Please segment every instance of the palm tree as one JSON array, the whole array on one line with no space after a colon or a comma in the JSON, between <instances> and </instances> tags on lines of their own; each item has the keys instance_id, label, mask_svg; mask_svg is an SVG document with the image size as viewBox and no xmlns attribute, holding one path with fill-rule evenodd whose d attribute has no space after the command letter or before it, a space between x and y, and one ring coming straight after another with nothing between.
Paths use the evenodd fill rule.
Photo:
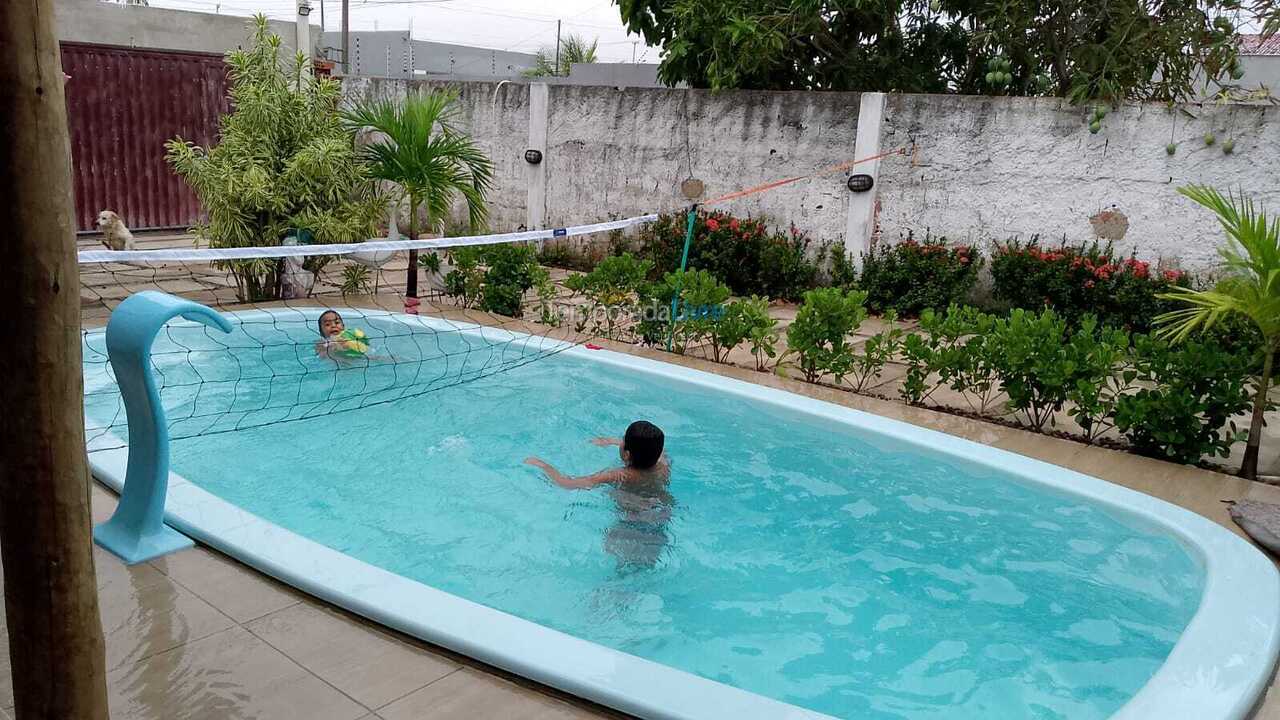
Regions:
<instances>
[{"instance_id":1,"label":"palm tree","mask_svg":"<svg viewBox=\"0 0 1280 720\"><path fill-rule=\"evenodd\" d=\"M1274 356L1280 341L1280 218L1268 220L1265 211L1243 196L1225 195L1210 187L1193 185L1177 189L1179 193L1215 212L1227 236L1227 245L1221 248L1221 278L1211 290L1178 289L1161 297L1185 302L1189 307L1162 314L1156 318L1157 324L1164 326L1160 334L1174 341L1183 340L1193 332L1209 329L1229 315L1239 315L1254 323L1264 339L1264 359L1262 373L1257 383L1247 444L1240 475L1251 480L1256 478L1263 417L1267 404L1267 392L1272 378Z\"/></svg>"},{"instance_id":2,"label":"palm tree","mask_svg":"<svg viewBox=\"0 0 1280 720\"><path fill-rule=\"evenodd\" d=\"M542 48L535 53L535 65L523 73L526 77L561 76L569 76L573 63L594 63L598 61L597 51L598 39L593 40L589 43L580 36L571 33L562 42L558 52L553 48Z\"/></svg>"},{"instance_id":3,"label":"palm tree","mask_svg":"<svg viewBox=\"0 0 1280 720\"><path fill-rule=\"evenodd\" d=\"M433 231L441 229L458 194L466 201L471 229L476 232L487 224L486 194L493 181L493 164L471 138L459 130L456 124L460 114L456 92L449 90L432 90L428 92L412 92L401 102L385 99L362 104L344 114L344 120L352 131L371 130L378 134L360 151L373 177L398 185L409 204L409 236L416 239L418 207L425 205L429 224ZM410 250L409 281L406 291L411 298L417 295L417 250Z\"/></svg>"}]
</instances>

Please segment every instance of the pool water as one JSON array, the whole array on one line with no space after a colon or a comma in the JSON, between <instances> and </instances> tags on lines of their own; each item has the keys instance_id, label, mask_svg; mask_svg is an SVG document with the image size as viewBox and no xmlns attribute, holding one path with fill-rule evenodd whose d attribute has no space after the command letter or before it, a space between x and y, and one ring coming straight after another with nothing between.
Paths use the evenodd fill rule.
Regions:
<instances>
[{"instance_id":1,"label":"pool water","mask_svg":"<svg viewBox=\"0 0 1280 720\"><path fill-rule=\"evenodd\" d=\"M567 355L554 355L465 383L362 408L173 441L172 468L193 483L278 525L394 573L584 639L806 708L845 718L1105 718L1120 708L1160 666L1199 605L1205 569L1171 534L1095 504L915 446L735 395ZM672 468L670 518L627 516L610 490L564 491L522 460L534 454L573 474L617 465L617 450L589 443L596 436L617 436L634 419L648 419L665 429ZM241 354L213 350L167 355L158 341L158 365L173 359L166 378L178 378L188 360L203 378L246 371L255 358L300 364L316 387L399 387L408 365L433 363L416 338L383 340L399 367L335 369L332 363L282 348L303 342L293 330L258 327L252 333L269 348ZM257 374L263 383L208 383L197 401L234 407L298 376L278 369ZM87 387L105 388L105 371L86 354ZM173 411L192 407L194 392L175 382ZM110 403L97 394L87 413L106 424ZM355 324L378 336L383 320L368 318ZM198 347L205 332L192 328L182 347ZM306 402L309 385L287 386Z\"/></svg>"}]
</instances>

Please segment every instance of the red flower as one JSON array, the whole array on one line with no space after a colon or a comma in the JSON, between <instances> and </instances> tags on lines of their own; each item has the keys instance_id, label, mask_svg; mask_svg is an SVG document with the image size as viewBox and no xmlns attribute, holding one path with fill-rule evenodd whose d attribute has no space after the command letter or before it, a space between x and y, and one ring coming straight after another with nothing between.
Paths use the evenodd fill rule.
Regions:
<instances>
[{"instance_id":1,"label":"red flower","mask_svg":"<svg viewBox=\"0 0 1280 720\"><path fill-rule=\"evenodd\" d=\"M1093 280L1089 280L1084 283L1084 287L1087 288L1092 288L1095 286L1095 282Z\"/></svg>"},{"instance_id":2,"label":"red flower","mask_svg":"<svg viewBox=\"0 0 1280 720\"><path fill-rule=\"evenodd\" d=\"M730 229L735 233L739 231L740 227L740 223L736 218L730 219L729 225Z\"/></svg>"},{"instance_id":3,"label":"red flower","mask_svg":"<svg viewBox=\"0 0 1280 720\"><path fill-rule=\"evenodd\" d=\"M718 221L714 218L708 218L706 222L706 226L710 231L714 232L719 230L720 226Z\"/></svg>"},{"instance_id":4,"label":"red flower","mask_svg":"<svg viewBox=\"0 0 1280 720\"><path fill-rule=\"evenodd\" d=\"M1165 270L1163 273L1163 277L1166 281L1175 282L1181 279L1184 273L1179 270Z\"/></svg>"}]
</instances>

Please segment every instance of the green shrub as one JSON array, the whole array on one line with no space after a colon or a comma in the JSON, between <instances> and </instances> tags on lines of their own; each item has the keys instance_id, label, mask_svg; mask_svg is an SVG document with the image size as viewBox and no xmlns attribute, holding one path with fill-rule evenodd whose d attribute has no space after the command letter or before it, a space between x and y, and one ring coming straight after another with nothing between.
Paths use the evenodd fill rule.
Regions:
<instances>
[{"instance_id":1,"label":"green shrub","mask_svg":"<svg viewBox=\"0 0 1280 720\"><path fill-rule=\"evenodd\" d=\"M1064 344L1064 373L1069 379L1066 396L1070 406L1067 412L1082 430L1086 441L1091 443L1113 426L1116 404L1133 386L1137 374L1131 367L1130 334L1125 330L1108 327L1098 328L1096 317L1086 315Z\"/></svg>"},{"instance_id":2,"label":"green shrub","mask_svg":"<svg viewBox=\"0 0 1280 720\"><path fill-rule=\"evenodd\" d=\"M674 321L674 339L682 354L688 346L712 342L717 328L725 310L724 305L731 295L731 290L708 272L700 271L681 273L676 271L673 280L684 277L680 283L679 300Z\"/></svg>"},{"instance_id":3,"label":"green shrub","mask_svg":"<svg viewBox=\"0 0 1280 720\"><path fill-rule=\"evenodd\" d=\"M775 345L777 341L777 320L768 314L768 300L755 296L748 299L737 300L726 305L722 316L718 318L711 336L713 358L718 362L725 362L729 351L746 341L750 341L757 369L764 369L763 357L773 358L776 353Z\"/></svg>"},{"instance_id":4,"label":"green shrub","mask_svg":"<svg viewBox=\"0 0 1280 720\"><path fill-rule=\"evenodd\" d=\"M564 283L567 288L591 301L588 312L595 333L603 333L606 337L615 338L623 314L634 310L637 292L643 285L651 266L648 260L639 260L628 252L621 255L605 258L588 274L572 276ZM579 332L584 329L587 318L580 320Z\"/></svg>"},{"instance_id":5,"label":"green shrub","mask_svg":"<svg viewBox=\"0 0 1280 720\"><path fill-rule=\"evenodd\" d=\"M1079 247L1042 248L1036 238L1024 243L1013 241L998 245L992 255L993 299L1007 307L1034 310L1051 308L1072 325L1077 324L1085 314L1093 314L1103 324L1144 333L1158 315L1174 308L1174 303L1157 297L1173 288L1189 286L1190 280L1185 274L1173 269L1155 274L1149 264L1132 257L1119 259L1110 248L1095 243Z\"/></svg>"},{"instance_id":6,"label":"green shrub","mask_svg":"<svg viewBox=\"0 0 1280 720\"><path fill-rule=\"evenodd\" d=\"M970 306L950 305L944 313L926 309L920 316L918 333L907 334L902 343L902 355L908 369L900 392L905 402L922 405L939 387L949 387L962 395L973 411L984 414L999 393L999 384L996 372L998 347L990 335L997 319Z\"/></svg>"},{"instance_id":7,"label":"green shrub","mask_svg":"<svg viewBox=\"0 0 1280 720\"><path fill-rule=\"evenodd\" d=\"M863 266L856 285L868 293L867 306L878 313L893 309L900 314L913 317L928 309L939 310L963 301L973 287L983 261L981 255L973 246L963 245L948 247L945 237L920 243L910 238L900 243L880 246L863 257Z\"/></svg>"},{"instance_id":8,"label":"green shrub","mask_svg":"<svg viewBox=\"0 0 1280 720\"><path fill-rule=\"evenodd\" d=\"M862 392L868 388L872 381L880 377L886 364L898 354L901 349L903 336L905 332L897 323L897 314L890 310L880 318L886 323L886 328L867 339L863 344L860 352L855 353L849 374L852 388L855 392Z\"/></svg>"},{"instance_id":9,"label":"green shrub","mask_svg":"<svg viewBox=\"0 0 1280 720\"><path fill-rule=\"evenodd\" d=\"M451 250L450 254L454 267L444 278L446 293L458 299L464 308L478 307L482 310L512 317L521 317L523 313L523 294L540 281L544 272L537 264L535 251L529 246L509 243L484 246L463 246Z\"/></svg>"},{"instance_id":10,"label":"green shrub","mask_svg":"<svg viewBox=\"0 0 1280 720\"><path fill-rule=\"evenodd\" d=\"M731 295L729 288L706 270L678 271L665 273L661 281L647 285L640 292L642 319L636 328L642 342L653 345L665 345L670 337L673 351L682 355L691 346L711 340L718 321L723 316L724 304ZM672 301L679 292L679 297L674 318L671 313Z\"/></svg>"},{"instance_id":11,"label":"green shrub","mask_svg":"<svg viewBox=\"0 0 1280 720\"><path fill-rule=\"evenodd\" d=\"M458 300L464 308L474 307L481 299L484 281L484 271L480 266L482 252L480 248L475 246L464 246L449 250L449 256L454 266L444 277L445 292Z\"/></svg>"},{"instance_id":12,"label":"green shrub","mask_svg":"<svg viewBox=\"0 0 1280 720\"><path fill-rule=\"evenodd\" d=\"M688 270L705 269L722 281L737 295L757 295L795 300L815 284L818 265L810 256L812 242L806 234L793 227L786 233L770 232L759 219L737 218L721 211L699 212L695 222L694 233L687 264ZM687 213L676 213L662 216L643 230L640 237L640 255L653 263L654 273L660 274L678 269L687 229Z\"/></svg>"},{"instance_id":13,"label":"green shrub","mask_svg":"<svg viewBox=\"0 0 1280 720\"><path fill-rule=\"evenodd\" d=\"M838 384L851 372L854 361L854 352L848 338L867 317L865 302L867 295L861 291L845 291L838 288L819 288L804 293L804 301L788 331L788 355L796 357L796 362L806 381L815 382L824 374L830 374Z\"/></svg>"},{"instance_id":14,"label":"green shrub","mask_svg":"<svg viewBox=\"0 0 1280 720\"><path fill-rule=\"evenodd\" d=\"M995 372L1008 399L1008 406L1034 429L1041 430L1054 419L1054 413L1062 409L1069 391L1076 383L1075 367L1068 362L1066 346L1068 332L1066 321L1050 310L1037 313L1015 308L1008 317L999 319L994 323L990 338L995 345L992 356L996 361Z\"/></svg>"},{"instance_id":15,"label":"green shrub","mask_svg":"<svg viewBox=\"0 0 1280 720\"><path fill-rule=\"evenodd\" d=\"M816 287L818 272L818 264L823 262L824 248L811 251L812 240L792 225L787 235L776 233L766 237L760 252L757 286L760 294L765 297L796 301L800 300L806 290ZM815 254L815 258L810 258L810 253Z\"/></svg>"},{"instance_id":16,"label":"green shrub","mask_svg":"<svg viewBox=\"0 0 1280 720\"><path fill-rule=\"evenodd\" d=\"M765 299L752 296L749 302L745 302L741 311L746 316L749 329L748 339L757 371L764 371L768 369L769 363L777 357L777 344L780 338L778 328L778 320L768 313L768 304Z\"/></svg>"},{"instance_id":17,"label":"green shrub","mask_svg":"<svg viewBox=\"0 0 1280 720\"><path fill-rule=\"evenodd\" d=\"M164 143L167 164L188 184L199 199L208 220L197 223L191 231L214 248L278 246L290 228L305 228L320 243L360 242L369 237L379 217L385 213L385 201L377 191L338 112L341 86L335 79L316 77L306 69L308 62L282 53L281 38L271 32L265 16L254 16L251 46L226 54L232 112L221 118L218 144L202 149L178 136ZM214 265L233 273L238 299L245 301L276 299L280 293L282 263L276 258L219 262ZM321 263L308 262L308 269L318 273Z\"/></svg>"},{"instance_id":18,"label":"green shrub","mask_svg":"<svg viewBox=\"0 0 1280 720\"><path fill-rule=\"evenodd\" d=\"M539 266L534 270L534 286L538 302L539 316L538 323L554 326L559 326L563 319L556 311L554 303L558 293L556 285L551 281L550 273L544 268Z\"/></svg>"},{"instance_id":19,"label":"green shrub","mask_svg":"<svg viewBox=\"0 0 1280 720\"><path fill-rule=\"evenodd\" d=\"M533 247L514 243L504 243L484 247L482 257L487 267L484 277L480 306L482 310L512 317L522 317L522 300L524 293L535 285L540 270Z\"/></svg>"},{"instance_id":20,"label":"green shrub","mask_svg":"<svg viewBox=\"0 0 1280 720\"><path fill-rule=\"evenodd\" d=\"M340 286L340 291L343 297L356 294L369 294L372 290L370 269L366 266L355 262L345 265L342 269L342 280Z\"/></svg>"},{"instance_id":21,"label":"green shrub","mask_svg":"<svg viewBox=\"0 0 1280 720\"><path fill-rule=\"evenodd\" d=\"M849 256L847 249L843 241L838 241L829 248L829 261L826 280L828 285L839 287L852 287L857 284L858 274L858 269Z\"/></svg>"},{"instance_id":22,"label":"green shrub","mask_svg":"<svg viewBox=\"0 0 1280 720\"><path fill-rule=\"evenodd\" d=\"M1231 421L1232 417L1249 409L1251 405L1250 384L1258 361L1253 352L1228 350L1214 343L1191 339L1172 347L1166 341L1139 335L1134 342L1133 376L1143 387L1135 392L1120 396L1115 404L1114 421L1116 427L1140 454L1183 463L1196 463L1206 456L1226 456L1232 443L1246 436Z\"/></svg>"}]
</instances>

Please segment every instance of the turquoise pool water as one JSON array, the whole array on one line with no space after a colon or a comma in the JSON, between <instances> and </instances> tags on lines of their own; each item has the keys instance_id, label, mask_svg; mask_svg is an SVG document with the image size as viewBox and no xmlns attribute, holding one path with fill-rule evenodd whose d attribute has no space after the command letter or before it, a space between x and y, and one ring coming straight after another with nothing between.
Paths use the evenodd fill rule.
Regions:
<instances>
[{"instance_id":1,"label":"turquoise pool water","mask_svg":"<svg viewBox=\"0 0 1280 720\"><path fill-rule=\"evenodd\" d=\"M174 441L173 470L216 495L288 529L387 570L566 633L790 703L846 718L1105 718L1119 708L1160 666L1198 606L1204 571L1175 538L1096 505L907 444L736 396L561 354L518 365L519 349L446 334L424 339L390 320L359 320L397 364L340 369L312 356L308 323L245 325L228 340L215 340L202 330L177 328L156 344L172 414L199 416L202 427L246 429ZM521 460L534 453L570 472L585 473L616 463L616 449L592 446L590 437L618 434L637 417L665 428L672 467L670 519L626 517L609 490L569 491L555 487ZM90 335L86 357L89 424L106 425L114 415L108 374L92 352L102 341ZM460 360L512 369L462 384L448 383L469 371ZM319 414L376 393L409 397L349 411ZM269 414L305 406L318 416L269 425ZM440 390L419 395L425 377Z\"/></svg>"}]
</instances>

